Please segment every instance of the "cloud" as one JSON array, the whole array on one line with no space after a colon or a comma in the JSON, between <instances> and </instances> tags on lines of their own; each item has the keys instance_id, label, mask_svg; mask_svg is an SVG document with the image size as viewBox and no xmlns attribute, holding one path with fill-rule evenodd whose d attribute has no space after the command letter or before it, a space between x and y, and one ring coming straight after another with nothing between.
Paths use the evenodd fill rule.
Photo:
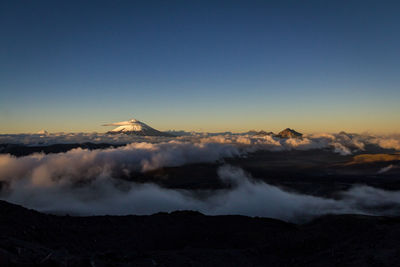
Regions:
<instances>
[{"instance_id":1,"label":"cloud","mask_svg":"<svg viewBox=\"0 0 400 267\"><path fill-rule=\"evenodd\" d=\"M185 142L172 141L161 143L133 143L122 147L105 149L91 150L76 148L65 153L49 154L35 154L19 158L11 156L7 154L0 155L0 181L13 181L17 179L30 178L32 183L39 183L44 184L56 181L63 181L66 177L70 180L76 181L93 179L101 175L107 175L113 177L119 177L123 174L128 175L132 173L148 171L160 168L166 166L179 166L190 163L203 162L215 162L224 158L238 156L242 154L241 150L236 146L214 143L193 143Z\"/></svg>"},{"instance_id":2,"label":"cloud","mask_svg":"<svg viewBox=\"0 0 400 267\"><path fill-rule=\"evenodd\" d=\"M394 136L390 137L382 138L377 137L371 140L371 143L377 144L379 146L383 148L390 149L400 150L400 137L398 136Z\"/></svg>"},{"instance_id":3,"label":"cloud","mask_svg":"<svg viewBox=\"0 0 400 267\"><path fill-rule=\"evenodd\" d=\"M79 214L84 215L107 214L150 214L161 211L171 211L181 209L197 210L207 214L236 214L269 217L298 222L329 213L351 213L381 215L399 214L400 192L396 191L392 192L364 186L359 186L338 194L339 199L331 199L299 194L285 191L277 187L255 180L241 169L225 166L218 170L221 181L230 185L229 189L198 192L183 190L166 189L150 183L139 184L125 181L121 178L163 167L180 166L191 163L205 163L220 162L229 157L239 157L258 150L278 151L320 149L329 149L333 152L348 155L357 151L365 150L369 144L385 148L396 149L400 138L396 136L370 136L352 135L344 133L306 135L300 139L282 139L268 135L260 136L226 134L220 135L193 134L176 138L140 137L94 134L50 134L45 136L37 135L1 135L0 140L17 140L29 144L43 140L42 144L69 142L75 143L90 140L94 142L124 141L133 141L126 145L116 148L89 150L78 148L65 153L49 154L34 154L18 158L7 154L0 154L0 181L3 185L0 192L0 198L45 212ZM389 166L379 172L383 173L394 167Z\"/></svg>"},{"instance_id":4,"label":"cloud","mask_svg":"<svg viewBox=\"0 0 400 267\"><path fill-rule=\"evenodd\" d=\"M400 203L400 191L390 192L365 186L355 187L339 194L340 199L330 199L288 192L274 186L255 180L241 169L227 165L222 166L217 172L222 182L230 185L229 189L210 191L197 192L186 190L166 189L151 183L140 184L113 178L112 173L112 168L98 167L98 160L108 161L108 156L100 157L96 154L92 155L80 150L76 150L66 156L47 159L45 165L36 164L47 157L40 154L29 160L24 159L21 163L15 163L16 158L1 157L2 167L11 162L11 173L21 169L17 177L3 171L1 175L2 180L8 180L9 186L0 193L2 199L41 211L61 214L96 215L108 214L113 215L138 214L151 214L162 211L167 212L177 210L197 210L206 214L238 214L243 215L269 217L296 222L303 222L320 215L349 213L383 215L398 214ZM80 155L72 161L66 163L65 158L73 157ZM124 159L127 155L120 152L119 159ZM155 148L148 145L142 145L151 150Z\"/></svg>"},{"instance_id":5,"label":"cloud","mask_svg":"<svg viewBox=\"0 0 400 267\"><path fill-rule=\"evenodd\" d=\"M9 143L13 144L36 145L45 145L71 143L83 143L87 142L96 143L121 144L140 143L149 143L153 144L174 142L198 144L221 144L237 146L248 152L260 150L276 151L293 150L329 149L335 153L343 155L349 155L360 151L364 151L370 145L384 149L389 149L400 150L400 135L382 136L377 136L350 134L342 133L330 134L326 133L305 135L298 139L294 138L288 139L275 137L270 135L260 136L245 134L219 134L195 133L174 138L164 137L155 137L137 136L122 134L113 135L98 133L66 133L44 134L46 135L36 134L0 135L0 144L5 144Z\"/></svg>"},{"instance_id":6,"label":"cloud","mask_svg":"<svg viewBox=\"0 0 400 267\"><path fill-rule=\"evenodd\" d=\"M56 144L65 144L84 143L88 142L93 143L121 144L126 144L134 142L152 142L150 143L162 142L170 140L171 138L164 137L144 136L138 136L123 134L92 133L65 133L62 132L58 133L36 134L0 134L0 144L18 144L34 146L40 146Z\"/></svg>"},{"instance_id":7,"label":"cloud","mask_svg":"<svg viewBox=\"0 0 400 267\"><path fill-rule=\"evenodd\" d=\"M393 169L399 168L400 166L391 164L381 169L376 173L381 174L382 174L387 172Z\"/></svg>"},{"instance_id":8,"label":"cloud","mask_svg":"<svg viewBox=\"0 0 400 267\"><path fill-rule=\"evenodd\" d=\"M129 176L134 173L153 170L163 167L171 167L194 163L207 163L219 161L225 158L242 156L248 153L259 150L282 151L295 149L299 150L320 149L330 149L334 152L346 155L353 153L349 144L353 142L346 136L337 138L333 135L308 136L301 139L281 139L267 135L259 137L244 135L234 135L228 134L215 136L194 136L171 139L159 138L150 138L145 142L134 142L121 147L104 149L91 150L76 148L65 153L49 154L34 154L22 157L14 157L7 154L0 154L0 181L9 181L29 177L32 183L46 183L56 180L62 181L65 176L75 181L92 179L100 175L107 175L111 177ZM339 143L338 140L345 138L345 142Z\"/></svg>"}]
</instances>

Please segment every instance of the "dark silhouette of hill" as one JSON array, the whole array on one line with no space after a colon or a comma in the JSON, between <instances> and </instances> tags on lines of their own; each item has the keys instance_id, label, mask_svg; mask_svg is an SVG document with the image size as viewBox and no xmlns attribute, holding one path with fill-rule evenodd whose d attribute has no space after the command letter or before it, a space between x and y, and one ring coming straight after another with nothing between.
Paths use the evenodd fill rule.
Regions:
<instances>
[{"instance_id":1,"label":"dark silhouette of hill","mask_svg":"<svg viewBox=\"0 0 400 267\"><path fill-rule=\"evenodd\" d=\"M282 138L298 138L302 137L302 134L292 129L288 128L286 128L286 129L278 133L276 136Z\"/></svg>"},{"instance_id":2,"label":"dark silhouette of hill","mask_svg":"<svg viewBox=\"0 0 400 267\"><path fill-rule=\"evenodd\" d=\"M241 216L207 216L191 211L179 211L171 213L160 213L149 216L103 216L81 217L47 215L2 201L0 201L0 266L17 266L21 265L38 266L400 266L400 250L397 243L400 238L400 218L376 217L349 215L325 216L303 225L296 225L277 220L265 218L253 218Z\"/></svg>"}]
</instances>

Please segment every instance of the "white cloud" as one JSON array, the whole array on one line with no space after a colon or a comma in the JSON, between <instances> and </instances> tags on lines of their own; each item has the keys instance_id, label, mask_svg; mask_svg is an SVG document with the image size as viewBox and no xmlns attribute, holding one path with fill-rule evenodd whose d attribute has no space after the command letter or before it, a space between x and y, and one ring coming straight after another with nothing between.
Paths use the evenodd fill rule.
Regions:
<instances>
[{"instance_id":1,"label":"white cloud","mask_svg":"<svg viewBox=\"0 0 400 267\"><path fill-rule=\"evenodd\" d=\"M85 175L87 180L76 181L74 166L63 168L58 173L60 179L49 179L48 172L53 172L62 165L63 161L54 160L48 167L43 170L30 172L27 176L11 179L9 188L1 193L1 198L24 206L46 212L85 215L94 215L111 214L115 215L136 214L151 214L162 211L187 210L197 210L206 214L234 214L269 217L296 222L302 222L323 214L334 214L351 213L381 215L392 215L398 213L400 205L400 191L390 192L365 186L353 188L340 194L342 199L337 200L293 193L285 191L279 188L253 179L241 169L230 166L224 166L219 169L219 176L222 181L231 185L231 189L209 191L206 198L198 198L194 191L166 189L150 183L139 184L112 178L107 171L100 171L95 175ZM78 170L86 164L78 160L74 162ZM38 181L38 177L46 177Z\"/></svg>"},{"instance_id":2,"label":"white cloud","mask_svg":"<svg viewBox=\"0 0 400 267\"><path fill-rule=\"evenodd\" d=\"M177 142L187 142L195 144L206 144L210 143L227 144L244 147L248 151L262 150L277 151L296 149L300 150L319 149L328 148L337 153L345 155L351 154L356 151L364 151L367 145L374 145L386 149L391 149L400 150L400 135L384 136L376 136L349 134L344 133L332 134L323 133L319 134L304 135L302 139L282 139L268 135L264 136L258 136L243 134L222 134L218 135L205 133L199 134L194 133L188 136L182 136L174 138L162 137L145 137L121 134L115 135L96 133L58 133L44 135L36 134L4 135L0 135L0 144L11 143L15 144L36 145L44 145L64 143L83 143L87 142L96 143L121 144L138 143L142 142L155 144L156 143L164 143L172 141Z\"/></svg>"}]
</instances>

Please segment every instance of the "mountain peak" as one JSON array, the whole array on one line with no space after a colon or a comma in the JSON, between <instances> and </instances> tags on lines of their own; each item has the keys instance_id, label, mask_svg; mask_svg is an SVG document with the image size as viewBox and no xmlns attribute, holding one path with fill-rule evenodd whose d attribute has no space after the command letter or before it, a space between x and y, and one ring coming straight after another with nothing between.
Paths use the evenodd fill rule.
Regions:
<instances>
[{"instance_id":1,"label":"mountain peak","mask_svg":"<svg viewBox=\"0 0 400 267\"><path fill-rule=\"evenodd\" d=\"M48 135L48 132L45 130L43 129L39 131L35 134L44 135Z\"/></svg>"},{"instance_id":2,"label":"mountain peak","mask_svg":"<svg viewBox=\"0 0 400 267\"><path fill-rule=\"evenodd\" d=\"M113 123L105 124L102 126L119 126L108 132L107 133L113 134L117 134L121 133L142 136L156 136L173 137L173 135L159 131L136 119L132 118L131 120Z\"/></svg>"},{"instance_id":3,"label":"mountain peak","mask_svg":"<svg viewBox=\"0 0 400 267\"><path fill-rule=\"evenodd\" d=\"M294 130L295 129L286 128L286 129L282 131L277 134L277 137L284 138L298 138L302 137L302 134Z\"/></svg>"}]
</instances>

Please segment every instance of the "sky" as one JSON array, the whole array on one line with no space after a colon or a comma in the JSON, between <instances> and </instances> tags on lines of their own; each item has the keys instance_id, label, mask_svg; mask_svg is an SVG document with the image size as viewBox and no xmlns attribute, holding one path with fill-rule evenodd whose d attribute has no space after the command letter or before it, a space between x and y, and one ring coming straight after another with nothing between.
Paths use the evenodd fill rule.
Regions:
<instances>
[{"instance_id":1,"label":"sky","mask_svg":"<svg viewBox=\"0 0 400 267\"><path fill-rule=\"evenodd\" d=\"M103 132L111 130L101 124L136 118L159 130L218 131L242 132L253 129L275 131L288 127L304 132L334 132L343 130L351 132L400 133L400 2L396 1L134 1L4 1L0 2L0 133L19 133L36 132L42 129L52 132Z\"/></svg>"}]
</instances>

